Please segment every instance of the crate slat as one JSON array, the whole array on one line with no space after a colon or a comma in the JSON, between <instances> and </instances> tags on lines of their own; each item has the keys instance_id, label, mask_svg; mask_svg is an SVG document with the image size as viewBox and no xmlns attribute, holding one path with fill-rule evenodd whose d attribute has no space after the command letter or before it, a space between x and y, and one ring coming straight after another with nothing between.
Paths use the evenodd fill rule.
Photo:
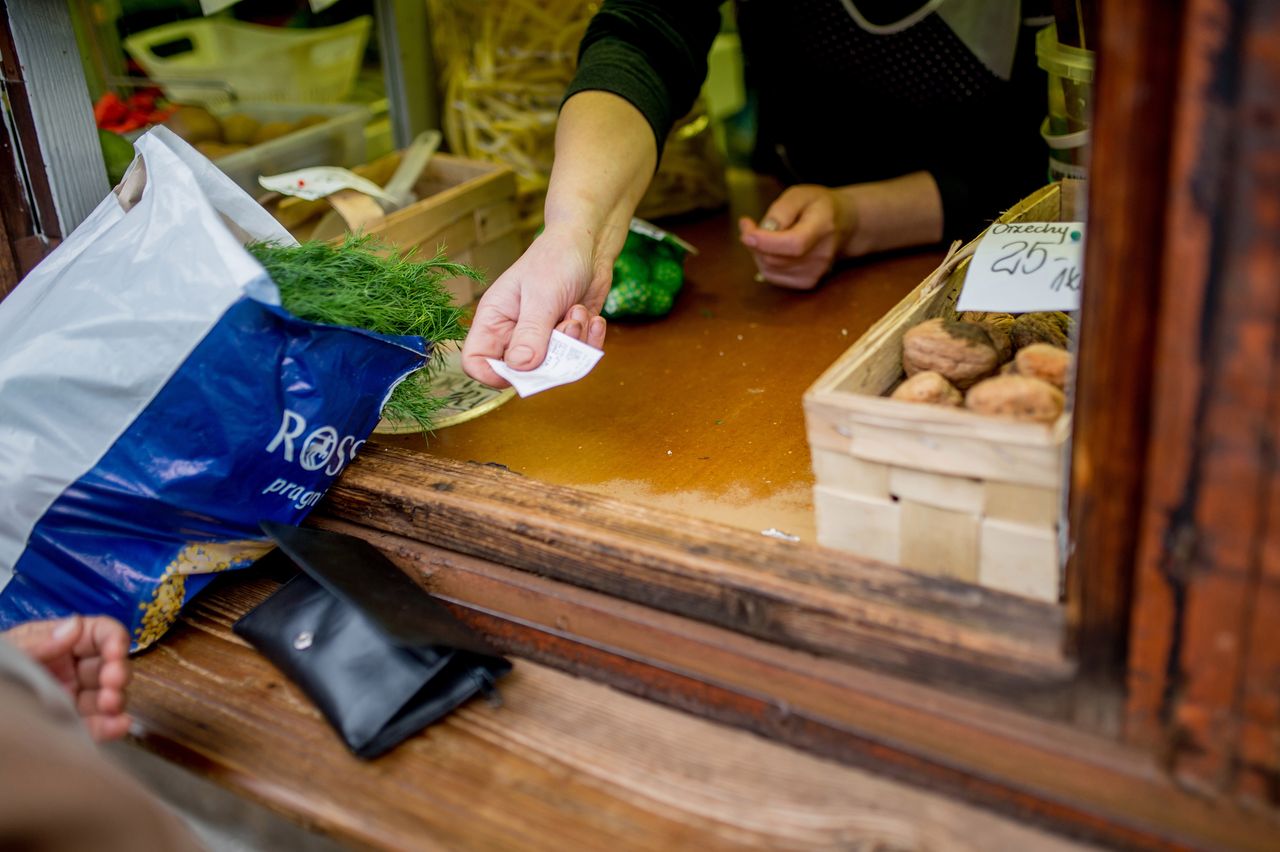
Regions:
<instances>
[{"instance_id":1,"label":"crate slat","mask_svg":"<svg viewBox=\"0 0 1280 852\"><path fill-rule=\"evenodd\" d=\"M518 220L518 215L513 201L506 201L479 209L475 211L476 238L478 243L488 243L514 230Z\"/></svg>"},{"instance_id":2,"label":"crate slat","mask_svg":"<svg viewBox=\"0 0 1280 852\"><path fill-rule=\"evenodd\" d=\"M901 519L900 526L900 558L902 566L973 582L979 581L978 552L981 517L971 512L955 511L928 506L908 500L900 500Z\"/></svg>"},{"instance_id":3,"label":"crate slat","mask_svg":"<svg viewBox=\"0 0 1280 852\"><path fill-rule=\"evenodd\" d=\"M988 480L985 484L986 497L985 514L992 518L1051 529L1056 523L1061 511L1059 490L1055 488L1040 488Z\"/></svg>"},{"instance_id":4,"label":"crate slat","mask_svg":"<svg viewBox=\"0 0 1280 852\"><path fill-rule=\"evenodd\" d=\"M887 499L881 500L818 485L815 489L815 511L817 515L818 540L823 546L853 551L870 558L890 563L899 563L900 521L900 505Z\"/></svg>"},{"instance_id":5,"label":"crate slat","mask_svg":"<svg viewBox=\"0 0 1280 852\"><path fill-rule=\"evenodd\" d=\"M986 497L985 483L981 479L945 475L903 467L890 468L889 481L890 493L896 498L928 506L979 515L983 513Z\"/></svg>"},{"instance_id":6,"label":"crate slat","mask_svg":"<svg viewBox=\"0 0 1280 852\"><path fill-rule=\"evenodd\" d=\"M904 423L899 426L858 424L853 427L847 443L849 453L861 459L962 477L987 479L1045 487L1055 487L1061 479L1059 448L1051 446L1023 446L1003 443L979 436L959 436L943 434Z\"/></svg>"},{"instance_id":7,"label":"crate slat","mask_svg":"<svg viewBox=\"0 0 1280 852\"><path fill-rule=\"evenodd\" d=\"M841 482L845 489L859 495L885 501L890 497L890 466L862 460L844 453L824 449L814 448L812 456L816 480L820 482Z\"/></svg>"},{"instance_id":8,"label":"crate slat","mask_svg":"<svg viewBox=\"0 0 1280 852\"><path fill-rule=\"evenodd\" d=\"M987 518L981 524L979 581L982 585L1012 593L1047 601L1056 601L1059 593L1059 573L1057 569L1057 539L1052 530Z\"/></svg>"}]
</instances>

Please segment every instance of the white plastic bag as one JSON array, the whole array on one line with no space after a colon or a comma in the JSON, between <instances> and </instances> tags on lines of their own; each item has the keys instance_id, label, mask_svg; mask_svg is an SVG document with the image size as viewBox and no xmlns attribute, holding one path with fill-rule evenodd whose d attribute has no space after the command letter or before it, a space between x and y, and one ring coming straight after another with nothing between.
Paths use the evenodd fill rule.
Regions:
<instances>
[{"instance_id":1,"label":"white plastic bag","mask_svg":"<svg viewBox=\"0 0 1280 852\"><path fill-rule=\"evenodd\" d=\"M295 242L257 203L171 132L159 127L137 141L138 157L117 194L142 186L139 198L111 196L0 305L0 630L26 620L76 613L113 615L129 626L139 648L163 632L184 602L217 571L246 564L268 549L258 525L262 519L296 524L311 509L375 426L393 384L424 363L428 346L419 338L389 338L365 331L303 322L281 310L275 285L242 245L250 239Z\"/></svg>"}]
</instances>

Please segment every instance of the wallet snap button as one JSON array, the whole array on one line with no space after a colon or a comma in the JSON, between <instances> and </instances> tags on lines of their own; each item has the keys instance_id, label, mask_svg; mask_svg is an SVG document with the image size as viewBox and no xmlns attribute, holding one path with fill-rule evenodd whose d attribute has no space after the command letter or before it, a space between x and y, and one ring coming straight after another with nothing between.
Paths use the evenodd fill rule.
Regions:
<instances>
[{"instance_id":1,"label":"wallet snap button","mask_svg":"<svg viewBox=\"0 0 1280 852\"><path fill-rule=\"evenodd\" d=\"M309 631L302 631L293 639L293 646L295 650L304 651L311 647L313 643L313 634Z\"/></svg>"}]
</instances>

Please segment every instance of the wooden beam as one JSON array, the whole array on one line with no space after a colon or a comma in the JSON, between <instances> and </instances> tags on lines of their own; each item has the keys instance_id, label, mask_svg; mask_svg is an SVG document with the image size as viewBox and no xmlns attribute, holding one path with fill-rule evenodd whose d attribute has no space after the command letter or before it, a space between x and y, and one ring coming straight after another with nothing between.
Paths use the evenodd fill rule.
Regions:
<instances>
[{"instance_id":1,"label":"wooden beam","mask_svg":"<svg viewBox=\"0 0 1280 852\"><path fill-rule=\"evenodd\" d=\"M1266 848L1275 825L1266 816L1186 794L1154 770L1146 756L1070 728L800 652L475 558L331 520L324 526L365 537L508 653L546 664L839 761L881 770L1076 836L1134 849ZM455 724L471 725L477 711L464 711L444 727L373 765L362 765L343 754L304 699L228 631L228 625L263 596L263 584L230 576L198 601L166 640L139 660L135 703L143 744L252 799L351 839L394 846L401 832L445 818L433 785L410 780L426 770L466 787L477 755L453 762ZM492 717L493 746L525 740L520 706L506 722L502 710ZM586 682L567 680L538 700L558 708L573 707ZM546 801L524 799L523 785L491 800L505 810L543 809ZM514 778L511 758L486 750L488 778ZM574 725L547 743L548 755L575 749ZM759 741L750 749L753 763L775 764L784 757ZM563 775L557 801L580 798L574 775ZM660 808L661 821L681 820L688 804ZM700 776L687 794L700 799L714 781ZM705 740L682 741L689 760L697 761ZM831 773L814 766L803 784L820 784ZM770 819L774 844L791 822ZM468 807L454 803L454 818ZM635 731L613 731L622 740ZM517 662L517 676L530 664ZM636 710L630 724L643 724Z\"/></svg>"},{"instance_id":2,"label":"wooden beam","mask_svg":"<svg viewBox=\"0 0 1280 852\"><path fill-rule=\"evenodd\" d=\"M1052 713L1059 713L1075 669L1061 652L1061 608L947 579L923 575L820 547L774 540L751 532L527 479L494 466L460 463L409 450L370 445L333 488L317 511L322 515L405 536L786 645L965 691L987 694Z\"/></svg>"},{"instance_id":3,"label":"wooden beam","mask_svg":"<svg viewBox=\"0 0 1280 852\"><path fill-rule=\"evenodd\" d=\"M1099 51L1088 212L1085 281L1082 300L1070 486L1070 532L1075 544L1067 569L1067 604L1072 648L1086 673L1093 679L1111 683L1123 677L1138 523L1146 465L1155 323L1161 289L1168 168L1168 140L1171 132L1176 54L1180 26L1179 5L1150 1L1106 4Z\"/></svg>"},{"instance_id":4,"label":"wooden beam","mask_svg":"<svg viewBox=\"0 0 1280 852\"><path fill-rule=\"evenodd\" d=\"M358 848L405 849L637 850L674 849L987 848L1074 852L1076 845L979 809L770 742L522 659L500 684L503 707L474 700L374 762L358 761L343 747L303 693L230 631L229 624L272 590L274 583L227 576L193 605L164 641L137 659L130 708L138 744L238 794Z\"/></svg>"},{"instance_id":5,"label":"wooden beam","mask_svg":"<svg viewBox=\"0 0 1280 852\"><path fill-rule=\"evenodd\" d=\"M1280 800L1280 749L1276 748L1280 663L1270 648L1280 616L1280 582L1276 568L1277 414L1280 409L1280 214L1280 126L1273 96L1280 84L1280 11L1275 3L1237 4L1213 0L1188 2L1175 133L1165 251L1164 295L1159 309L1151 461L1140 536L1138 591L1130 672L1129 733L1133 742L1164 744L1169 766L1184 781L1218 794L1239 792L1241 783L1273 805Z\"/></svg>"}]
</instances>

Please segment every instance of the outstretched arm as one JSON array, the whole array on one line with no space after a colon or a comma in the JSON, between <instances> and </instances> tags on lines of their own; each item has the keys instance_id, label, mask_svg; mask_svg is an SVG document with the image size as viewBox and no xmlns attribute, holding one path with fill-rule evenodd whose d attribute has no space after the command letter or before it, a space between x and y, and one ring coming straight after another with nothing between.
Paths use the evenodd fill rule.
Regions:
<instances>
[{"instance_id":1,"label":"outstretched arm","mask_svg":"<svg viewBox=\"0 0 1280 852\"><path fill-rule=\"evenodd\" d=\"M629 222L656 167L662 144L674 122L690 109L705 77L708 52L720 25L719 0L607 0L589 25L580 48L579 67L568 92L557 126L555 158L545 207L545 228L522 257L490 286L478 305L463 351L463 369L475 379L497 387L507 384L487 365L486 358L501 359L516 370L529 370L542 363L553 327L599 348L604 339L605 323L599 314L611 282L612 265L625 241Z\"/></svg>"},{"instance_id":2,"label":"outstretched arm","mask_svg":"<svg viewBox=\"0 0 1280 852\"><path fill-rule=\"evenodd\" d=\"M644 116L625 99L605 91L585 91L572 96L562 108L556 135L556 154L545 206L545 228L529 248L486 292L478 305L463 350L463 369L476 380L495 386L505 385L484 359L496 358L519 370L529 370L542 363L553 327L598 348L603 342L606 322L598 316L611 282L612 266L626 239L629 222L653 172L658 157L653 134Z\"/></svg>"}]
</instances>

